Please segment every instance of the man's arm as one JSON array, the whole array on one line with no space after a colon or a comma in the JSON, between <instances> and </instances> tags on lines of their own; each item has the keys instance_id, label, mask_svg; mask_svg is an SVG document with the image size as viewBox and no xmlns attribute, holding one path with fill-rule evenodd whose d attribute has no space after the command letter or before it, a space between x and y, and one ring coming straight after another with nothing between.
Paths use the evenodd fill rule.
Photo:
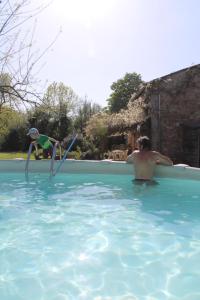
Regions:
<instances>
[{"instance_id":1,"label":"man's arm","mask_svg":"<svg viewBox=\"0 0 200 300\"><path fill-rule=\"evenodd\" d=\"M127 158L126 162L129 163L133 163L134 162L135 152L134 150L132 153L133 154L130 154Z\"/></svg>"},{"instance_id":2,"label":"man's arm","mask_svg":"<svg viewBox=\"0 0 200 300\"><path fill-rule=\"evenodd\" d=\"M170 166L174 165L173 164L172 160L168 157L163 155L158 152L156 152L154 151L155 158L157 163L160 164Z\"/></svg>"}]
</instances>

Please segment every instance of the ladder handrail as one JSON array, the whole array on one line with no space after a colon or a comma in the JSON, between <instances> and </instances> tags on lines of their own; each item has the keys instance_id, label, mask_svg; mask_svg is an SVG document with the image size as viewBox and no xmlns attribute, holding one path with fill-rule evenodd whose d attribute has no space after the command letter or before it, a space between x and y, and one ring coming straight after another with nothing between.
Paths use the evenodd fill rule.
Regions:
<instances>
[{"instance_id":1,"label":"ladder handrail","mask_svg":"<svg viewBox=\"0 0 200 300\"><path fill-rule=\"evenodd\" d=\"M25 167L25 173L28 174L28 170L30 158L32 150L33 144L31 143L29 147L28 154Z\"/></svg>"},{"instance_id":2,"label":"ladder handrail","mask_svg":"<svg viewBox=\"0 0 200 300\"><path fill-rule=\"evenodd\" d=\"M57 143L55 143L53 147L53 151L50 165L50 176L54 175L53 174L53 169L56 153Z\"/></svg>"},{"instance_id":3,"label":"ladder handrail","mask_svg":"<svg viewBox=\"0 0 200 300\"><path fill-rule=\"evenodd\" d=\"M54 177L56 174L60 169L62 165L65 160L68 153L72 147L78 135L79 134L76 134L73 139L70 145L65 151L64 155L61 161L56 170L53 174Z\"/></svg>"}]
</instances>

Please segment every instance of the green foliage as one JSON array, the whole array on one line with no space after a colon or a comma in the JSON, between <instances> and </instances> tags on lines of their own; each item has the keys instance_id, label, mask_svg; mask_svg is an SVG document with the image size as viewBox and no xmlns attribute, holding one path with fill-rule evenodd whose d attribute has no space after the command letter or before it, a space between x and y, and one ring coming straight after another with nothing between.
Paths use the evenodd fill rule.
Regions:
<instances>
[{"instance_id":1,"label":"green foliage","mask_svg":"<svg viewBox=\"0 0 200 300\"><path fill-rule=\"evenodd\" d=\"M79 132L83 133L85 127L87 123L91 117L93 115L101 111L101 107L97 104L92 104L90 101L84 100L80 105L77 111L77 116L75 117L74 126Z\"/></svg>"},{"instance_id":2,"label":"green foliage","mask_svg":"<svg viewBox=\"0 0 200 300\"><path fill-rule=\"evenodd\" d=\"M36 127L39 131L41 133L55 138L59 140L61 140L67 135L68 135L71 130L72 126L72 120L66 115L60 115L58 110L56 106L54 110L53 109L48 111L45 106L40 106L30 113L29 118L29 122L30 126L28 127Z\"/></svg>"},{"instance_id":3,"label":"green foliage","mask_svg":"<svg viewBox=\"0 0 200 300\"><path fill-rule=\"evenodd\" d=\"M65 85L61 81L60 83L54 82L53 83L49 85L46 92L45 91L43 102L46 107L50 110L54 109L55 107L59 107L64 108L64 113L66 114L73 113L79 101L79 98L73 90L72 88Z\"/></svg>"},{"instance_id":4,"label":"green foliage","mask_svg":"<svg viewBox=\"0 0 200 300\"><path fill-rule=\"evenodd\" d=\"M5 107L6 108L2 108L0 115L0 149L2 150L11 151L24 150L26 146L26 141L27 123L25 115L9 108Z\"/></svg>"},{"instance_id":5,"label":"green foliage","mask_svg":"<svg viewBox=\"0 0 200 300\"><path fill-rule=\"evenodd\" d=\"M81 158L81 151L79 150L77 151L72 151L67 154L67 159L73 159L80 160Z\"/></svg>"},{"instance_id":6,"label":"green foliage","mask_svg":"<svg viewBox=\"0 0 200 300\"><path fill-rule=\"evenodd\" d=\"M11 76L7 73L0 73L0 111L4 105L9 104L9 106L12 102L12 97L10 88L11 82Z\"/></svg>"},{"instance_id":7,"label":"green foliage","mask_svg":"<svg viewBox=\"0 0 200 300\"><path fill-rule=\"evenodd\" d=\"M93 115L88 122L86 127L85 130L87 136L94 140L100 140L106 136L107 136L108 132L108 125L109 115L106 113L100 113Z\"/></svg>"},{"instance_id":8,"label":"green foliage","mask_svg":"<svg viewBox=\"0 0 200 300\"><path fill-rule=\"evenodd\" d=\"M11 83L11 76L7 73L1 73L0 76L0 86L2 86L6 85L7 86L8 84L8 87Z\"/></svg>"},{"instance_id":9,"label":"green foliage","mask_svg":"<svg viewBox=\"0 0 200 300\"><path fill-rule=\"evenodd\" d=\"M110 116L106 113L99 113L97 114L92 116L86 126L85 130L87 138L91 141L96 149L94 152L94 150L92 151L97 154L94 154L100 158L102 158L103 153L107 147L108 126L108 121Z\"/></svg>"},{"instance_id":10,"label":"green foliage","mask_svg":"<svg viewBox=\"0 0 200 300\"><path fill-rule=\"evenodd\" d=\"M38 107L33 111L31 112L29 117L30 127L37 127L40 132L47 135L55 138L61 141L65 137L70 133L72 129L73 121L72 117L75 113L75 110L79 103L79 98L71 88L66 86L62 83L58 83L54 82L48 87L46 92L44 96L43 104Z\"/></svg>"},{"instance_id":11,"label":"green foliage","mask_svg":"<svg viewBox=\"0 0 200 300\"><path fill-rule=\"evenodd\" d=\"M113 91L111 94L109 99L107 99L109 110L111 113L115 113L120 111L121 109L126 108L129 101L133 93L137 92L142 82L141 75L134 72L135 73L126 73L124 77L123 78L118 80L111 85L111 90Z\"/></svg>"},{"instance_id":12,"label":"green foliage","mask_svg":"<svg viewBox=\"0 0 200 300\"><path fill-rule=\"evenodd\" d=\"M86 99L82 102L71 88L66 86L62 83L57 83L53 82L47 89L44 95L43 102L41 105L30 109L27 113L22 113L6 106L0 107L0 150L9 151L27 151L30 142L30 138L27 135L28 128L34 127L38 128L39 132L54 138L60 141L64 140L63 144L64 150L72 142L72 131L80 132L84 135L79 136L72 148L73 153L69 154L77 159L83 156L82 153L91 153L88 155L94 158L97 156L99 140L106 134L107 130L104 123L94 121L98 124L95 133L95 138L88 137L84 137L85 131L85 127L93 115L101 110L100 106L92 103ZM6 80L6 75L4 79Z\"/></svg>"},{"instance_id":13,"label":"green foliage","mask_svg":"<svg viewBox=\"0 0 200 300\"><path fill-rule=\"evenodd\" d=\"M99 159L100 157L100 151L94 142L90 138L83 135L79 135L74 144L70 153L68 153L67 158L82 159ZM64 149L67 149L70 144L71 144L72 140L70 137L67 137L64 142L63 145Z\"/></svg>"},{"instance_id":14,"label":"green foliage","mask_svg":"<svg viewBox=\"0 0 200 300\"><path fill-rule=\"evenodd\" d=\"M81 159L91 160L95 160L100 159L100 151L96 145L95 142L90 139L86 137L84 139L84 143L83 143L84 145L83 150L81 154Z\"/></svg>"}]
</instances>

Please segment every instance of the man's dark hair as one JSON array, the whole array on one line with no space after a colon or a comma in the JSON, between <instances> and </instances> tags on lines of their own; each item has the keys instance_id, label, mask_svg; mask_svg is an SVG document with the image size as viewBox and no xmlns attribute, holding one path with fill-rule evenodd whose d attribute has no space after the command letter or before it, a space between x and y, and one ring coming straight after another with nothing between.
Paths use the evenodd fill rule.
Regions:
<instances>
[{"instance_id":1,"label":"man's dark hair","mask_svg":"<svg viewBox=\"0 0 200 300\"><path fill-rule=\"evenodd\" d=\"M138 144L142 150L151 150L151 144L150 140L147 136L143 136L139 138L138 137L137 142Z\"/></svg>"}]
</instances>

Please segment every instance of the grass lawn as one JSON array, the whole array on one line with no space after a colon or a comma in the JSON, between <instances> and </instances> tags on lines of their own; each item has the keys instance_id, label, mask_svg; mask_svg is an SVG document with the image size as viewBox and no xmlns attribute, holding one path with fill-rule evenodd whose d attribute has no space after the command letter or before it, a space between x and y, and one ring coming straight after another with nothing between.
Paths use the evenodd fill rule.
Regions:
<instances>
[{"instance_id":1,"label":"grass lawn","mask_svg":"<svg viewBox=\"0 0 200 300\"><path fill-rule=\"evenodd\" d=\"M1 160L21 158L26 159L27 157L27 153L19 152L0 152L0 158ZM31 159L34 159L33 153L31 156Z\"/></svg>"}]
</instances>

